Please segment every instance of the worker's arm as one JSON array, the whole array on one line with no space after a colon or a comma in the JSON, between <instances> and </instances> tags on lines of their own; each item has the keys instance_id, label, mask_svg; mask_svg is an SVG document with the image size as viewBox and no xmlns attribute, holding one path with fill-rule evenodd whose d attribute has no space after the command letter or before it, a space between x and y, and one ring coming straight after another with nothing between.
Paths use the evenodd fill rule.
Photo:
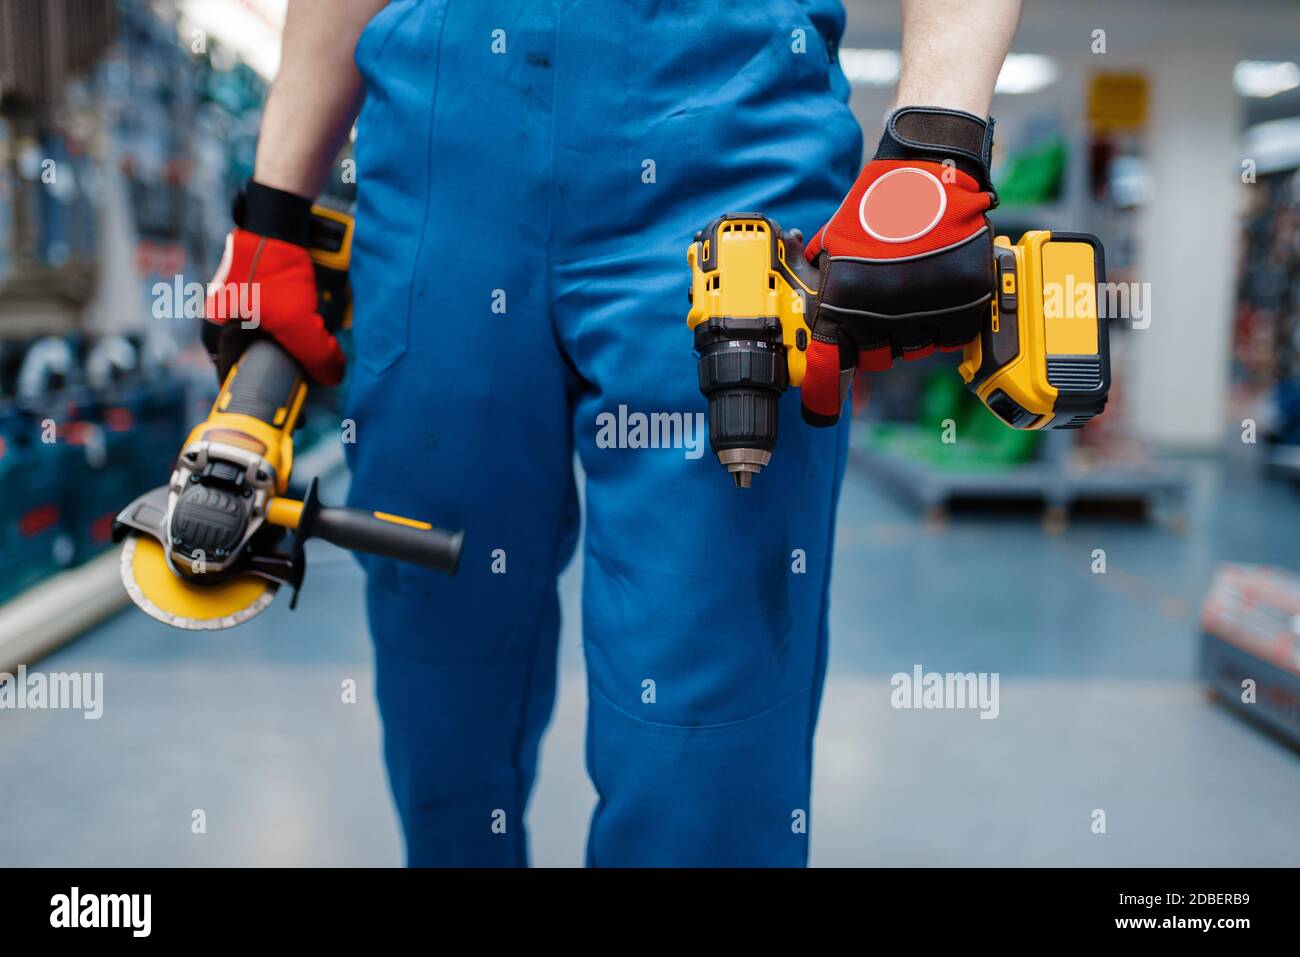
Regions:
<instances>
[{"instance_id":1,"label":"worker's arm","mask_svg":"<svg viewBox=\"0 0 1300 957\"><path fill-rule=\"evenodd\" d=\"M956 351L980 333L993 293L992 232L985 214L997 201L990 175L993 123L988 114L997 77L1018 24L1020 0L902 0L903 38L899 90L877 150L832 218L808 243L807 256L820 267L819 304L814 317L802 394L804 419L812 425L827 426L837 423L854 370L883 371L898 361L922 359L937 350Z\"/></svg>"},{"instance_id":2,"label":"worker's arm","mask_svg":"<svg viewBox=\"0 0 1300 957\"><path fill-rule=\"evenodd\" d=\"M265 102L253 179L260 184L306 197L315 197L354 120L361 97L361 79L354 62L354 51L362 30L388 0L290 0L283 32L280 69Z\"/></svg>"},{"instance_id":3,"label":"worker's arm","mask_svg":"<svg viewBox=\"0 0 1300 957\"><path fill-rule=\"evenodd\" d=\"M308 250L312 205L356 116L362 86L353 55L362 31L388 0L290 0L283 33L280 69L265 103L253 178L241 192L234 209L235 228L228 237L222 262L208 289L202 338L223 380L253 338L269 335L279 342L317 383L332 385L341 380L346 359L318 311L315 272Z\"/></svg>"},{"instance_id":4,"label":"worker's arm","mask_svg":"<svg viewBox=\"0 0 1300 957\"><path fill-rule=\"evenodd\" d=\"M988 116L997 77L1016 31L1022 0L902 0L902 58L896 106L919 105L958 109L981 117Z\"/></svg>"}]
</instances>

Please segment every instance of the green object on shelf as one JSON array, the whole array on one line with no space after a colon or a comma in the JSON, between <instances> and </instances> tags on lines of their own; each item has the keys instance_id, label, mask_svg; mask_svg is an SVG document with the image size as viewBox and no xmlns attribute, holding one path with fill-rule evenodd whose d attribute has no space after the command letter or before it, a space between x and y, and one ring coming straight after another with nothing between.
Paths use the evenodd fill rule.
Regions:
<instances>
[{"instance_id":1,"label":"green object on shelf","mask_svg":"<svg viewBox=\"0 0 1300 957\"><path fill-rule=\"evenodd\" d=\"M956 472L985 472L1006 470L1033 459L1040 437L1038 432L1011 429L987 411L966 388L962 380L949 369L940 369L927 376L922 385L917 421L913 423L873 423L862 429L860 442L865 448L921 462L937 470Z\"/></svg>"},{"instance_id":2,"label":"green object on shelf","mask_svg":"<svg viewBox=\"0 0 1300 957\"><path fill-rule=\"evenodd\" d=\"M1055 201L1062 193L1068 145L1062 137L1056 136L1011 157L996 187L1002 207L1042 204Z\"/></svg>"}]
</instances>

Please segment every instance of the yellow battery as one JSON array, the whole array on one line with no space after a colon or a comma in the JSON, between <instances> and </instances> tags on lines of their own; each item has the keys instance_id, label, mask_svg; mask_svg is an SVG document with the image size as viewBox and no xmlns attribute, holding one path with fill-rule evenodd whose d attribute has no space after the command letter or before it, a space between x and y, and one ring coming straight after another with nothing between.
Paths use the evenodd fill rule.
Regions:
<instances>
[{"instance_id":1,"label":"yellow battery","mask_svg":"<svg viewBox=\"0 0 1300 957\"><path fill-rule=\"evenodd\" d=\"M1110 381L1108 329L1098 310L1098 286L1104 282L1104 256L1100 241L1089 233L1029 231L1013 246L1007 237L995 238L996 291L988 323L974 341L965 347L959 373L977 397L1007 424L1018 429L1077 428L1104 410Z\"/></svg>"}]
</instances>

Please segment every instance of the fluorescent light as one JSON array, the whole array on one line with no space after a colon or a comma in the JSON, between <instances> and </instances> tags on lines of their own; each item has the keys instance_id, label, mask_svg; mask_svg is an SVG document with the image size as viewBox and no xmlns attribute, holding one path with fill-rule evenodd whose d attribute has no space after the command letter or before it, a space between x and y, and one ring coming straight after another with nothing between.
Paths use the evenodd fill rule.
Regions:
<instances>
[{"instance_id":1,"label":"fluorescent light","mask_svg":"<svg viewBox=\"0 0 1300 957\"><path fill-rule=\"evenodd\" d=\"M1249 128L1245 132L1242 158L1249 158L1256 163L1255 172L1260 175L1295 168L1300 162L1300 116L1264 122Z\"/></svg>"},{"instance_id":2,"label":"fluorescent light","mask_svg":"<svg viewBox=\"0 0 1300 957\"><path fill-rule=\"evenodd\" d=\"M1234 72L1234 84L1238 93L1243 96L1265 98L1300 87L1300 67L1295 62L1285 61L1242 61L1237 63Z\"/></svg>"},{"instance_id":3,"label":"fluorescent light","mask_svg":"<svg viewBox=\"0 0 1300 957\"><path fill-rule=\"evenodd\" d=\"M852 84L867 87L888 88L897 84L900 66L900 54L898 50L881 49L842 48L839 53L839 62L846 76ZM997 79L996 92L1004 94L1024 94L1036 92L1050 85L1059 77L1059 70L1055 60L1042 55L1011 53L1007 57Z\"/></svg>"},{"instance_id":4,"label":"fluorescent light","mask_svg":"<svg viewBox=\"0 0 1300 957\"><path fill-rule=\"evenodd\" d=\"M855 85L874 87L891 87L897 83L899 73L900 55L897 50L841 48L838 57L840 65L848 80Z\"/></svg>"},{"instance_id":5,"label":"fluorescent light","mask_svg":"<svg viewBox=\"0 0 1300 957\"><path fill-rule=\"evenodd\" d=\"M181 0L180 9L186 22L181 40L188 48L193 40L188 29L199 28L209 37L233 52L266 80L273 79L279 68L281 32L287 7L287 0Z\"/></svg>"},{"instance_id":6,"label":"fluorescent light","mask_svg":"<svg viewBox=\"0 0 1300 957\"><path fill-rule=\"evenodd\" d=\"M996 82L995 93L1002 94L1028 94L1040 91L1055 82L1059 76L1059 69L1055 60L1049 57L1037 54L1009 53L1005 60Z\"/></svg>"}]
</instances>

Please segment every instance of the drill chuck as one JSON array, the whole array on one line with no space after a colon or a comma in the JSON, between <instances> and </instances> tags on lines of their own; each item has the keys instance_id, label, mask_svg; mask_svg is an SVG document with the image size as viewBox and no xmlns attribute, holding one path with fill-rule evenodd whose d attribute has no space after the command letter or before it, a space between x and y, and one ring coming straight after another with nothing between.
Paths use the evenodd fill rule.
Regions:
<instances>
[{"instance_id":1,"label":"drill chuck","mask_svg":"<svg viewBox=\"0 0 1300 957\"><path fill-rule=\"evenodd\" d=\"M790 383L779 320L772 318L739 318L713 317L697 325L694 331L698 365L699 387L708 402L710 444L719 461L732 476L737 487L749 488L753 477L767 465L778 436L778 402Z\"/></svg>"}]
</instances>

